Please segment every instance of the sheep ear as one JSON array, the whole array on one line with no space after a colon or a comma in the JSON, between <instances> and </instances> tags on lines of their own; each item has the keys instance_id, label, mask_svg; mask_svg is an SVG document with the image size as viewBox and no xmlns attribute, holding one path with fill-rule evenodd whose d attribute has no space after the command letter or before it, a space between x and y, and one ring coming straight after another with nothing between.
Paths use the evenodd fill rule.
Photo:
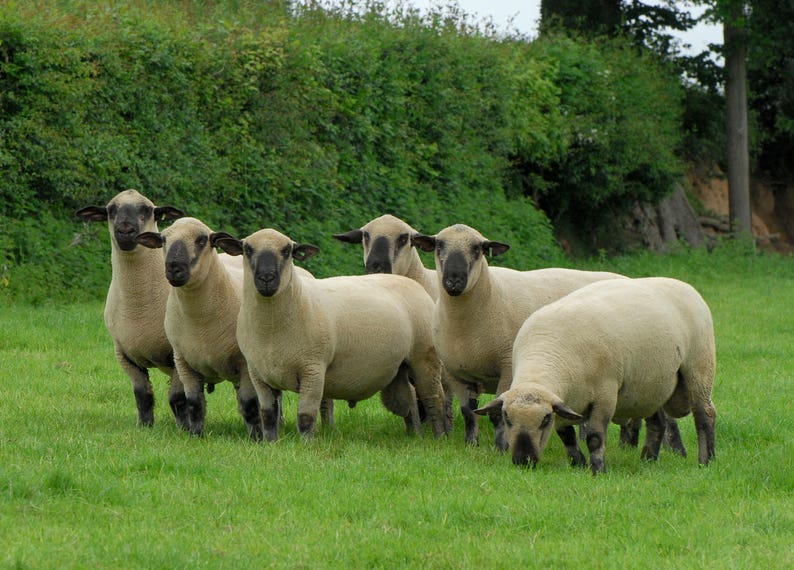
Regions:
<instances>
[{"instance_id":1,"label":"sheep ear","mask_svg":"<svg viewBox=\"0 0 794 570\"><path fill-rule=\"evenodd\" d=\"M108 217L107 208L106 206L98 206L92 205L80 209L75 212L76 216L87 222L92 222L107 221Z\"/></svg>"},{"instance_id":2,"label":"sheep ear","mask_svg":"<svg viewBox=\"0 0 794 570\"><path fill-rule=\"evenodd\" d=\"M363 238L363 233L361 229L356 229L345 233L333 234L333 237L338 240L347 243L357 244L362 242Z\"/></svg>"},{"instance_id":3,"label":"sheep ear","mask_svg":"<svg viewBox=\"0 0 794 570\"><path fill-rule=\"evenodd\" d=\"M168 221L180 218L185 215L183 211L176 208L172 206L162 206L160 207L155 207L154 212L154 217L156 221Z\"/></svg>"},{"instance_id":4,"label":"sheep ear","mask_svg":"<svg viewBox=\"0 0 794 570\"><path fill-rule=\"evenodd\" d=\"M504 253L510 249L510 245L504 243L493 241L489 241L487 240L482 243L483 252L487 255L492 257L500 255Z\"/></svg>"},{"instance_id":5,"label":"sheep ear","mask_svg":"<svg viewBox=\"0 0 794 570\"><path fill-rule=\"evenodd\" d=\"M233 236L225 232L211 232L209 237L210 243L212 247L220 247L217 242L222 239L229 239L235 241L239 241Z\"/></svg>"},{"instance_id":6,"label":"sheep ear","mask_svg":"<svg viewBox=\"0 0 794 570\"><path fill-rule=\"evenodd\" d=\"M416 247L421 250L427 252L431 252L435 250L436 244L436 238L432 236L420 234L414 234L411 238L411 242L412 246Z\"/></svg>"},{"instance_id":7,"label":"sheep ear","mask_svg":"<svg viewBox=\"0 0 794 570\"><path fill-rule=\"evenodd\" d=\"M580 422L584 420L583 416L577 413L572 410L562 402L557 402L552 405L553 411L559 416L566 419L577 422Z\"/></svg>"},{"instance_id":8,"label":"sheep ear","mask_svg":"<svg viewBox=\"0 0 794 570\"><path fill-rule=\"evenodd\" d=\"M293 253L292 251L293 258L299 261L304 261L316 255L320 251L318 247L313 245L307 244L300 244L294 243L293 246Z\"/></svg>"},{"instance_id":9,"label":"sheep ear","mask_svg":"<svg viewBox=\"0 0 794 570\"><path fill-rule=\"evenodd\" d=\"M243 251L242 241L224 232L215 232L210 235L210 242L212 246L219 248L226 253L232 256L237 256L242 255Z\"/></svg>"},{"instance_id":10,"label":"sheep ear","mask_svg":"<svg viewBox=\"0 0 794 570\"><path fill-rule=\"evenodd\" d=\"M497 397L484 406L475 410L474 409L474 413L481 415L487 415L495 413L501 413L503 402L501 398Z\"/></svg>"},{"instance_id":11,"label":"sheep ear","mask_svg":"<svg viewBox=\"0 0 794 570\"><path fill-rule=\"evenodd\" d=\"M160 233L154 232L142 232L135 237L135 241L139 244L151 249L163 248L164 243L164 239Z\"/></svg>"}]
</instances>

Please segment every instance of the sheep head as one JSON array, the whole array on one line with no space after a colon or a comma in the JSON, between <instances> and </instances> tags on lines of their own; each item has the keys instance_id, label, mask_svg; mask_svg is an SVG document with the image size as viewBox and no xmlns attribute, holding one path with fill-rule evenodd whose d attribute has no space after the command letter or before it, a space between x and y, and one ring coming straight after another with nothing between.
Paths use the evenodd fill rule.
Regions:
<instances>
[{"instance_id":1,"label":"sheep head","mask_svg":"<svg viewBox=\"0 0 794 570\"><path fill-rule=\"evenodd\" d=\"M561 399L549 391L538 386L518 386L505 392L481 408L473 411L480 415L500 415L505 427L505 436L512 454L512 460L514 464L522 466L530 465L535 466L547 444L554 427L554 414L574 422L581 422L584 418L567 407Z\"/></svg>"},{"instance_id":2,"label":"sheep head","mask_svg":"<svg viewBox=\"0 0 794 570\"><path fill-rule=\"evenodd\" d=\"M143 232L157 232L157 221L173 220L184 216L182 211L171 206L156 207L152 201L133 189L129 189L119 193L105 206L87 206L77 211L76 215L86 222L107 221L112 242L118 250L128 252L134 250L138 244L135 240L136 236Z\"/></svg>"},{"instance_id":3,"label":"sheep head","mask_svg":"<svg viewBox=\"0 0 794 570\"><path fill-rule=\"evenodd\" d=\"M362 243L366 274L381 273L388 273L403 275L407 273L415 255L411 243L411 238L418 234L410 225L390 214L386 214L371 221L359 229L354 230L341 234L333 234L334 238L347 243Z\"/></svg>"},{"instance_id":4,"label":"sheep head","mask_svg":"<svg viewBox=\"0 0 794 570\"><path fill-rule=\"evenodd\" d=\"M435 251L436 269L441 285L448 295L455 297L464 294L474 287L487 263L485 256L497 256L507 251L510 246L503 243L487 240L477 230L462 224L457 224L444 229L434 236L420 235L413 236L412 243L424 251Z\"/></svg>"},{"instance_id":5,"label":"sheep head","mask_svg":"<svg viewBox=\"0 0 794 570\"><path fill-rule=\"evenodd\" d=\"M240 241L227 234L218 234L212 242L230 255L244 255L244 270L246 274L245 282L252 282L257 291L264 297L271 297L277 294L287 286L292 277L293 269L293 259L301 261L313 257L320 249L313 245L296 243L288 237L273 229L262 229Z\"/></svg>"}]
</instances>

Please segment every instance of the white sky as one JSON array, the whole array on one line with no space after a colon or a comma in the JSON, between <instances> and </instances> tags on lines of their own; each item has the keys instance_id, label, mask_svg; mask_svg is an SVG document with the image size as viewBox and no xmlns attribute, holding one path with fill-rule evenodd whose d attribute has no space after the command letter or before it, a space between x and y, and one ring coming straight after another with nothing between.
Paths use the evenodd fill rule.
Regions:
<instances>
[{"instance_id":1,"label":"white sky","mask_svg":"<svg viewBox=\"0 0 794 570\"><path fill-rule=\"evenodd\" d=\"M464 12L473 16L477 20L490 17L499 30L513 29L533 37L537 36L537 24L540 17L540 0L457 0L457 3ZM692 45L692 49L684 52L696 54L706 49L709 43L722 44L722 26L701 24L694 29L681 36L677 33L673 34L677 37L682 37L682 41ZM404 0L409 4L421 9L433 5L447 5L451 0ZM702 9L689 8L692 14L700 14Z\"/></svg>"}]
</instances>

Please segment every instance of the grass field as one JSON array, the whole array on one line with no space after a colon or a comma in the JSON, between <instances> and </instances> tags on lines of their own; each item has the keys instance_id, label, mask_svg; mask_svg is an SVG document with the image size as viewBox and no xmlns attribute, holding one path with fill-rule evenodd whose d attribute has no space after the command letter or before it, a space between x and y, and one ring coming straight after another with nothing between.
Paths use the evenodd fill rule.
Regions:
<instances>
[{"instance_id":1,"label":"grass field","mask_svg":"<svg viewBox=\"0 0 794 570\"><path fill-rule=\"evenodd\" d=\"M690 457L685 460L664 450L657 464L640 462L638 450L619 449L614 425L606 448L607 474L597 477L568 467L561 443L554 437L536 470L520 469L493 449L491 428L483 421L482 444L477 449L464 446L460 416L449 439L405 437L401 420L384 411L376 398L353 409L337 404L336 430L322 430L312 442L296 437L294 393L286 396L287 423L277 444L256 444L248 441L228 382L208 398L206 436L193 439L175 428L167 403L165 376L152 372L157 399L155 427L139 428L130 385L112 356L112 346L102 321L102 303L0 307L0 537L0 568L431 568L546 567L569 568L794 568L794 259L730 251L609 259L596 265L635 276L669 275L695 284L713 309L719 363L713 398L718 411L715 463L699 469L692 417L679 420Z\"/></svg>"}]
</instances>

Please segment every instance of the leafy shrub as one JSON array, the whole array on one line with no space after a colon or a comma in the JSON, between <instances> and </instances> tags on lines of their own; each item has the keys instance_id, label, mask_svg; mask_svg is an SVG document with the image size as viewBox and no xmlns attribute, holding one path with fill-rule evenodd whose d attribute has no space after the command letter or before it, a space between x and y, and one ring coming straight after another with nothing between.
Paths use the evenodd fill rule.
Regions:
<instances>
[{"instance_id":1,"label":"leafy shrub","mask_svg":"<svg viewBox=\"0 0 794 570\"><path fill-rule=\"evenodd\" d=\"M173 204L217 229L244 236L262 227L277 227L297 240L318 244L323 252L307 264L319 276L361 272L360 257L329 238L332 233L354 228L387 211L397 215L430 234L461 221L515 247L503 261L517 267L534 267L562 262L548 218L535 206L538 199L554 216L616 210L632 199L657 197L675 173L674 94L656 67L618 46L595 47L559 38L532 43L489 36L466 25L465 17L454 12L422 18L412 11L392 13L376 2L362 12L320 9L310 3L293 15L281 3L148 1L117 3L41 2L0 5L0 215L4 297L66 298L100 295L108 280L106 229L81 227L72 211L90 203L103 203L120 190L135 187L159 204Z\"/></svg>"}]
</instances>

